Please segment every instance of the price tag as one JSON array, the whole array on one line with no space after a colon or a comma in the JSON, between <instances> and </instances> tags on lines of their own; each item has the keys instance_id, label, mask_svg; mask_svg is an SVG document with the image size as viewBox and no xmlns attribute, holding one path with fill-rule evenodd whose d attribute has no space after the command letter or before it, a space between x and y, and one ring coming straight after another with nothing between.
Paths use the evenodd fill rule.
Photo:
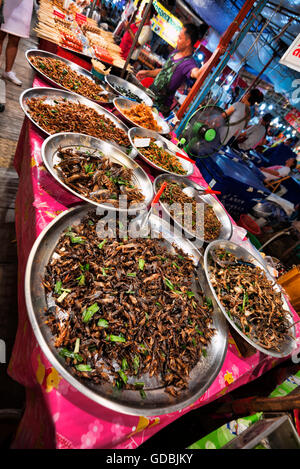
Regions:
<instances>
[{"instance_id":1,"label":"price tag","mask_svg":"<svg viewBox=\"0 0 300 469\"><path fill-rule=\"evenodd\" d=\"M150 144L150 138L135 138L134 141L135 146L138 147L148 147Z\"/></svg>"},{"instance_id":2,"label":"price tag","mask_svg":"<svg viewBox=\"0 0 300 469\"><path fill-rule=\"evenodd\" d=\"M87 17L81 14L76 13L75 16L75 21L79 24L87 22Z\"/></svg>"},{"instance_id":3,"label":"price tag","mask_svg":"<svg viewBox=\"0 0 300 469\"><path fill-rule=\"evenodd\" d=\"M53 10L53 14L58 17L64 19L65 19L65 15L56 10Z\"/></svg>"}]
</instances>

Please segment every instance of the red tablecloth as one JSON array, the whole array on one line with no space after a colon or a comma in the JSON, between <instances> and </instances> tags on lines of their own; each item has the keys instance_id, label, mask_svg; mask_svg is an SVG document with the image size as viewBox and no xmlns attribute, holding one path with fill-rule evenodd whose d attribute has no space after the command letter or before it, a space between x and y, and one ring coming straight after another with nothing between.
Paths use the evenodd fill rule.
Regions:
<instances>
[{"instance_id":1,"label":"red tablecloth","mask_svg":"<svg viewBox=\"0 0 300 469\"><path fill-rule=\"evenodd\" d=\"M230 335L226 357L222 368L212 385L195 403L180 411L165 415L159 415L155 417L129 416L110 410L86 398L61 377L42 352L35 338L27 315L24 288L24 275L27 261L32 245L39 234L58 214L81 201L62 188L47 171L42 162L41 155L41 146L45 136L25 117L15 156L15 167L20 177L16 203L16 226L18 249L18 286L19 320L16 339L8 370L11 377L26 387L26 410L11 448L136 448L154 434L184 414L210 402L232 390L258 377L280 361L258 352L246 359L241 356L233 340ZM200 184L205 182L196 167L193 178ZM297 324L297 336L300 336L300 325ZM41 83L36 79L33 86ZM295 313L295 321L299 317Z\"/></svg>"}]
</instances>

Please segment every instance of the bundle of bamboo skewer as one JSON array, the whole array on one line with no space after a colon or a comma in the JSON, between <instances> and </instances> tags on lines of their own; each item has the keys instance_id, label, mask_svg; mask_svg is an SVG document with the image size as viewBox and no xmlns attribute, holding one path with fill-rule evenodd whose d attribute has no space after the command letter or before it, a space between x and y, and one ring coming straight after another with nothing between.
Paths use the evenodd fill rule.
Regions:
<instances>
[{"instance_id":1,"label":"bundle of bamboo skewer","mask_svg":"<svg viewBox=\"0 0 300 469\"><path fill-rule=\"evenodd\" d=\"M75 42L76 33L73 31L80 31L76 22L69 15L69 19L54 15L54 11L65 15L69 12L62 8L63 3L56 0L40 0L40 7L38 13L38 21L37 25L34 29L38 37L42 38L62 46L66 46L72 49L70 41L68 46L65 42L65 35L69 38L69 42L73 37L74 47L75 50L83 50L79 47L78 40ZM125 66L125 61L122 57L120 47L114 42L113 33L100 29L94 20L88 19L88 21L80 25L81 31L84 34L98 59L105 61L105 57L107 57L107 62L121 69ZM133 68L128 64L129 71ZM102 50L104 54L98 54Z\"/></svg>"},{"instance_id":2,"label":"bundle of bamboo skewer","mask_svg":"<svg viewBox=\"0 0 300 469\"><path fill-rule=\"evenodd\" d=\"M38 37L48 40L57 44L59 44L60 36L58 28L56 27L55 18L53 14L53 4L51 0L40 0L40 6L38 12L38 20L37 25L34 29Z\"/></svg>"}]
</instances>

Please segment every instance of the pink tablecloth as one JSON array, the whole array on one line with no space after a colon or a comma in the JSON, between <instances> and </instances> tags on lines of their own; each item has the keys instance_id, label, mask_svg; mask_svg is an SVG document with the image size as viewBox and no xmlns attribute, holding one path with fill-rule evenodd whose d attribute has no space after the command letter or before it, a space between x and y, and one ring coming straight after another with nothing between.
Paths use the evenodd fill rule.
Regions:
<instances>
[{"instance_id":1,"label":"pink tablecloth","mask_svg":"<svg viewBox=\"0 0 300 469\"><path fill-rule=\"evenodd\" d=\"M26 409L12 446L14 448L136 448L154 434L184 414L203 405L256 378L280 361L258 352L246 359L241 356L233 340L230 335L228 349L224 364L216 379L206 392L192 405L178 412L154 417L137 416L128 416L108 409L86 398L61 377L42 352L33 334L26 310L24 290L24 275L27 259L34 241L42 230L60 213L81 201L65 190L52 178L43 165L41 157L41 146L45 136L25 118L15 156L15 166L20 178L16 204L16 226L18 247L19 273L18 299L19 303L19 321L17 335L9 367L9 375L27 388ZM192 178L200 184L207 185L196 167ZM300 328L298 323L296 335L300 336Z\"/></svg>"}]
</instances>

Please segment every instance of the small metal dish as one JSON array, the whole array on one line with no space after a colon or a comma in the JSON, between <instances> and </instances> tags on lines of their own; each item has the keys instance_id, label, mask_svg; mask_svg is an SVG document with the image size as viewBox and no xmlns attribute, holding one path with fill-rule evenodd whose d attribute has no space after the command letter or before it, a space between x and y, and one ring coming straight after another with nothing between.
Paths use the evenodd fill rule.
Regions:
<instances>
[{"instance_id":1,"label":"small metal dish","mask_svg":"<svg viewBox=\"0 0 300 469\"><path fill-rule=\"evenodd\" d=\"M145 92L135 85L121 78L114 75L110 74L106 75L104 79L107 84L113 93L117 95L118 96L123 96L125 99L127 95L123 95L117 88L117 87L121 87L129 91L134 94L139 98L147 105L151 107L153 106L153 102L152 100Z\"/></svg>"},{"instance_id":2,"label":"small metal dish","mask_svg":"<svg viewBox=\"0 0 300 469\"><path fill-rule=\"evenodd\" d=\"M133 107L139 104L135 102L125 98L119 97L120 98L115 98L113 101L114 105L117 110L130 125L141 128L142 129L151 130L138 124L126 116L123 111L125 110L129 110ZM161 134L169 134L170 130L169 126L165 120L160 116L152 110L152 114L158 125L160 126L162 130L156 133Z\"/></svg>"},{"instance_id":3,"label":"small metal dish","mask_svg":"<svg viewBox=\"0 0 300 469\"><path fill-rule=\"evenodd\" d=\"M220 233L217 239L227 240L231 238L233 229L231 220L226 211L218 200L210 194L201 195L195 187L199 185L187 178L184 178L167 174L162 174L155 179L153 183L155 195L158 191L160 186L164 181L173 182L184 185L193 189L193 196L197 203L204 203L211 206L213 208L214 212L221 224L221 228ZM195 234L187 230L173 217L171 215L166 204L160 199L160 204L164 213L169 218L171 218L174 224L178 229L183 230L188 239L195 239ZM196 236L196 239L208 243L211 241L204 238Z\"/></svg>"},{"instance_id":4,"label":"small metal dish","mask_svg":"<svg viewBox=\"0 0 300 469\"><path fill-rule=\"evenodd\" d=\"M267 349L255 342L242 332L233 320L229 317L216 292L211 283L211 275L210 271L211 265L211 254L214 250L223 249L233 254L242 260L242 261L251 263L257 266L265 272L267 279L274 283L274 279L270 274L262 258L258 253L256 256L240 246L230 241L218 240L210 243L207 247L204 254L204 270L210 287L214 297L226 319L235 330L253 347L263 353L275 357L285 357L292 353L296 346L296 341L290 337L286 337L286 339L282 344L280 352L274 349ZM295 335L295 326L292 326L294 322L292 314L284 295L282 295L283 306L291 326L290 331L292 335ZM275 282L274 289L278 292L282 290L280 288Z\"/></svg>"},{"instance_id":5,"label":"small metal dish","mask_svg":"<svg viewBox=\"0 0 300 469\"><path fill-rule=\"evenodd\" d=\"M131 145L134 148L135 154L129 154L133 159L137 154L148 164L152 167L161 172L166 173L180 177L186 177L192 175L194 171L194 165L190 162L180 157L176 156L176 152L180 151L178 147L170 141L161 135L153 131L144 129L137 127L135 127L129 130L128 135ZM182 175L168 171L157 165L151 161L140 151L138 146L136 146L135 141L136 136L138 138L153 138L157 141L162 142L166 147L178 160L181 164L186 173Z\"/></svg>"}]
</instances>

